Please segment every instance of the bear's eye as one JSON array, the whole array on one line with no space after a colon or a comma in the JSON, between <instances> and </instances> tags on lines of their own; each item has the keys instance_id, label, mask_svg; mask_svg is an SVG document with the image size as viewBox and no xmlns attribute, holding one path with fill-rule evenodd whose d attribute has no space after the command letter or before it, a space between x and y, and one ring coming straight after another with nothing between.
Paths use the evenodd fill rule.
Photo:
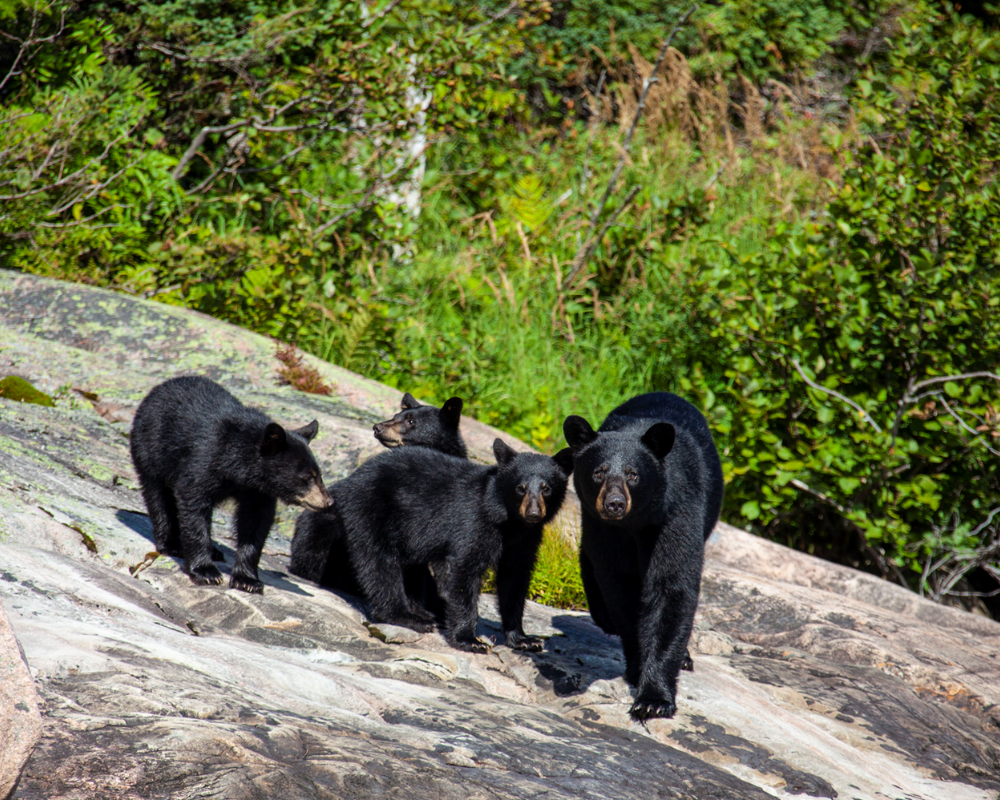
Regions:
<instances>
[{"instance_id":1,"label":"bear's eye","mask_svg":"<svg viewBox=\"0 0 1000 800\"><path fill-rule=\"evenodd\" d=\"M633 470L626 470L626 479L628 483L633 485L637 483L639 477L637 473Z\"/></svg>"},{"instance_id":2,"label":"bear's eye","mask_svg":"<svg viewBox=\"0 0 1000 800\"><path fill-rule=\"evenodd\" d=\"M416 423L416 419L410 418L412 419L407 420L407 425L410 427L414 427Z\"/></svg>"},{"instance_id":3,"label":"bear's eye","mask_svg":"<svg viewBox=\"0 0 1000 800\"><path fill-rule=\"evenodd\" d=\"M521 484L516 487L516 492L518 496L524 496L528 490L525 485Z\"/></svg>"},{"instance_id":4,"label":"bear's eye","mask_svg":"<svg viewBox=\"0 0 1000 800\"><path fill-rule=\"evenodd\" d=\"M598 468L593 472L593 477L596 482L602 482L605 476L605 472L603 468Z\"/></svg>"},{"instance_id":5,"label":"bear's eye","mask_svg":"<svg viewBox=\"0 0 1000 800\"><path fill-rule=\"evenodd\" d=\"M552 494L552 489L548 485L543 483L541 489L541 494L547 497Z\"/></svg>"}]
</instances>

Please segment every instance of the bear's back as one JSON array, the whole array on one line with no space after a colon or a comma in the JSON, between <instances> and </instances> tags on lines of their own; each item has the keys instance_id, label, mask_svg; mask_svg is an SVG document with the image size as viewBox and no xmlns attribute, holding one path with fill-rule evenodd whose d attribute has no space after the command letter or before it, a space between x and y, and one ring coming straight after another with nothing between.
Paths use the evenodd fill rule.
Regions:
<instances>
[{"instance_id":1,"label":"bear's back","mask_svg":"<svg viewBox=\"0 0 1000 800\"><path fill-rule=\"evenodd\" d=\"M150 475L172 476L178 470L189 469L191 460L196 459L200 466L221 456L226 448L240 448L260 437L269 419L262 412L246 407L224 388L209 379L198 376L181 376L161 383L152 389L137 409L130 437L130 447L137 469Z\"/></svg>"},{"instance_id":2,"label":"bear's back","mask_svg":"<svg viewBox=\"0 0 1000 800\"><path fill-rule=\"evenodd\" d=\"M337 508L348 530L375 529L398 540L445 535L450 531L475 529L483 515L489 475L496 469L420 446L406 446L380 453L364 463L352 474L330 487Z\"/></svg>"}]
</instances>

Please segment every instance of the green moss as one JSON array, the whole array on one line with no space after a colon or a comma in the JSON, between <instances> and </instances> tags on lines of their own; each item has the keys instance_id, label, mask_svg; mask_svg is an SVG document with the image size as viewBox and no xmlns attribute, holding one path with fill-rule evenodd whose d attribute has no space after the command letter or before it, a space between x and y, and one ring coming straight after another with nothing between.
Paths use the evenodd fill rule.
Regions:
<instances>
[{"instance_id":1,"label":"green moss","mask_svg":"<svg viewBox=\"0 0 1000 800\"><path fill-rule=\"evenodd\" d=\"M11 375L0 380L0 397L15 401L29 403L51 407L55 405L53 399L48 395L36 389L26 380L18 376Z\"/></svg>"}]
</instances>

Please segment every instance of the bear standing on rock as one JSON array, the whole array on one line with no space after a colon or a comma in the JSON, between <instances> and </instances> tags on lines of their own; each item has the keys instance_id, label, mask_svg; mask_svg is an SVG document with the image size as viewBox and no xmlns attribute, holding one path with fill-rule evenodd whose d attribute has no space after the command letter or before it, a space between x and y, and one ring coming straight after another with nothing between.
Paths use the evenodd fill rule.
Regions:
<instances>
[{"instance_id":1,"label":"bear standing on rock","mask_svg":"<svg viewBox=\"0 0 1000 800\"><path fill-rule=\"evenodd\" d=\"M323 512L299 514L291 547L289 571L294 575L311 580L328 589L360 595L362 591L351 568L342 523L335 507ZM449 398L441 408L420 403L407 391L401 399L401 410L390 419L373 425L374 437L389 449L408 446L421 446L460 458L467 458L467 450L460 432L460 424L463 401L458 397ZM443 605L425 565L407 570L407 590L414 596L418 596L425 606L436 613L443 613Z\"/></svg>"},{"instance_id":2,"label":"bear standing on rock","mask_svg":"<svg viewBox=\"0 0 1000 800\"><path fill-rule=\"evenodd\" d=\"M245 407L221 386L203 377L187 376L170 379L152 389L137 409L130 438L130 451L153 526L157 550L163 554L184 556L189 577L197 584L222 584L223 576L212 562L211 520L213 507L229 497L236 501L235 529L237 546L229 587L253 593L263 592L256 567L275 515L276 499L318 510L329 507L332 503L308 444L319 428L315 420L299 430L286 430L258 410Z\"/></svg>"},{"instance_id":3,"label":"bear standing on rock","mask_svg":"<svg viewBox=\"0 0 1000 800\"><path fill-rule=\"evenodd\" d=\"M500 439L494 441L495 466L485 466L421 447L402 447L371 458L349 477L331 486L355 576L371 606L371 621L407 626L423 633L434 629L436 617L406 594L403 573L412 566L429 565L444 603L447 638L454 648L483 653L488 648L475 637L480 580L487 567L498 566L498 592L505 637L512 646L525 642L535 645L521 630L521 617L527 585L521 586L523 571L501 562L506 543L536 536L560 508L573 464L568 449L552 457L529 453L517 454Z\"/></svg>"},{"instance_id":4,"label":"bear standing on rock","mask_svg":"<svg viewBox=\"0 0 1000 800\"><path fill-rule=\"evenodd\" d=\"M582 506L581 575L592 618L605 632L620 635L626 661L625 679L637 689L630 714L635 721L674 716L678 673L688 659L687 649L699 595L705 542L718 520L723 494L723 478L720 460L704 416L692 405L674 394L661 392L637 396L612 411L596 433L584 418L572 415L564 421L564 434L574 456L574 484Z\"/></svg>"}]
</instances>

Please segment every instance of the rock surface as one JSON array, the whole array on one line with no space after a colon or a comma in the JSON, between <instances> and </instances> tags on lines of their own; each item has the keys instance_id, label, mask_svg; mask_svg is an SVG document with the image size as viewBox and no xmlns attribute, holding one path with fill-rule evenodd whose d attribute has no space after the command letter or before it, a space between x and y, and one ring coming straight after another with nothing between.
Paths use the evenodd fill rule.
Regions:
<instances>
[{"instance_id":1,"label":"rock surface","mask_svg":"<svg viewBox=\"0 0 1000 800\"><path fill-rule=\"evenodd\" d=\"M378 448L369 426L397 410L399 392L312 360L335 390L333 397L305 395L275 382L274 343L197 314L87 288L0 271L0 376L17 373L57 399L54 409L0 400L0 596L17 643L0 628L0 709L24 734L0 719L0 798L8 790L33 741L34 699L28 682L7 682L24 652L41 708L41 737L12 796L21 800L69 798L723 798L810 797L984 800L1000 793L1000 623L935 605L869 576L794 552L720 523L709 544L702 600L692 644L696 672L682 673L678 716L642 727L630 722L620 648L583 614L530 604L525 628L548 639L543 654L518 654L500 645L484 656L451 650L440 635L366 624L363 604L287 575L287 555L294 510L285 509L264 553L261 597L189 583L175 559L157 557L128 455L127 434L134 407L153 384L182 372L206 374L282 421L299 424L318 417L321 431L314 447L328 480L341 477ZM463 431L473 453L487 460L494 431L463 418ZM480 635L500 640L495 601L482 599ZM226 513L218 512L214 537L232 561Z\"/></svg>"}]
</instances>

